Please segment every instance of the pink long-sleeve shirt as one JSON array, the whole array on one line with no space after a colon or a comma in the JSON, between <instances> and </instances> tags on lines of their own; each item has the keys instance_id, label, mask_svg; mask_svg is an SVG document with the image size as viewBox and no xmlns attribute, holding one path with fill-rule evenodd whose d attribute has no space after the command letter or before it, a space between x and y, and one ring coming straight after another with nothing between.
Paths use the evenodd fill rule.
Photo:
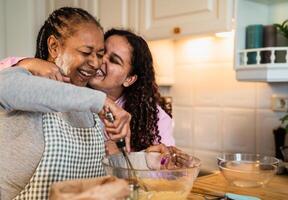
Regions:
<instances>
[{"instance_id":1,"label":"pink long-sleeve shirt","mask_svg":"<svg viewBox=\"0 0 288 200\"><path fill-rule=\"evenodd\" d=\"M167 146L175 146L175 141L173 135L173 123L171 118L158 104L157 107L159 111L158 116L159 120L157 124L158 126L159 132L160 137L161 135L161 143L165 144ZM0 61L0 70L10 67L16 64L25 57L9 57L5 59ZM123 107L125 101L123 97L118 98L115 103L120 106Z\"/></svg>"},{"instance_id":2,"label":"pink long-sleeve shirt","mask_svg":"<svg viewBox=\"0 0 288 200\"><path fill-rule=\"evenodd\" d=\"M21 60L25 58L26 57L9 57L5 58L6 59L0 61L0 70L2 70L6 68L10 67L16 64Z\"/></svg>"}]
</instances>

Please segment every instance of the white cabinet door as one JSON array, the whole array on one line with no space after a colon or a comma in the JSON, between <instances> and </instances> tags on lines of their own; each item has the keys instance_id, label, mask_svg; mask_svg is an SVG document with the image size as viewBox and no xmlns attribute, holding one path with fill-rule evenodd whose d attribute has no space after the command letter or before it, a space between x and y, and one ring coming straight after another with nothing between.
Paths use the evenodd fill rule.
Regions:
<instances>
[{"instance_id":1,"label":"white cabinet door","mask_svg":"<svg viewBox=\"0 0 288 200\"><path fill-rule=\"evenodd\" d=\"M77 7L86 10L94 16L98 18L98 8L99 0L51 0L47 1L47 10L49 14L53 12L54 10L64 6L73 7Z\"/></svg>"},{"instance_id":2,"label":"white cabinet door","mask_svg":"<svg viewBox=\"0 0 288 200\"><path fill-rule=\"evenodd\" d=\"M139 22L138 17L138 0L51 0L48 4L48 10L50 13L55 9L65 6L79 7L85 9L98 19L100 19L100 22L105 31L111 28L128 28L137 31Z\"/></svg>"},{"instance_id":3,"label":"white cabinet door","mask_svg":"<svg viewBox=\"0 0 288 200\"><path fill-rule=\"evenodd\" d=\"M233 9L233 0L140 0L140 32L148 39L155 39L173 37L180 35L196 34L217 32L229 30L231 29L231 25Z\"/></svg>"},{"instance_id":4,"label":"white cabinet door","mask_svg":"<svg viewBox=\"0 0 288 200\"><path fill-rule=\"evenodd\" d=\"M134 0L99 0L98 9L98 13L99 13L97 17L100 18L100 22L104 29L105 30L107 30L111 28L128 28L136 31L138 25L137 16L138 15L137 10L138 3Z\"/></svg>"}]
</instances>

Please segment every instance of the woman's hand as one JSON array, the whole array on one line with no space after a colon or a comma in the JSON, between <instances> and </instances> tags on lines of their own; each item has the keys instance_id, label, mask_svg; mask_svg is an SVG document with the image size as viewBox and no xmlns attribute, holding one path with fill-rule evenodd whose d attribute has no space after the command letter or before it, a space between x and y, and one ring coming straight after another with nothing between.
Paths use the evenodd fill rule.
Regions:
<instances>
[{"instance_id":1,"label":"woman's hand","mask_svg":"<svg viewBox=\"0 0 288 200\"><path fill-rule=\"evenodd\" d=\"M116 154L120 152L118 147L117 146L115 141L111 140L107 140L106 142L105 140L105 147L106 155L111 155Z\"/></svg>"},{"instance_id":2,"label":"woman's hand","mask_svg":"<svg viewBox=\"0 0 288 200\"><path fill-rule=\"evenodd\" d=\"M66 76L61 73L61 69L58 66L51 62L36 58L26 58L22 60L16 65L23 67L29 71L34 75L48 78L54 80L70 83L70 78Z\"/></svg>"},{"instance_id":3,"label":"woman's hand","mask_svg":"<svg viewBox=\"0 0 288 200\"><path fill-rule=\"evenodd\" d=\"M149 152L156 152L161 154L158 159L158 163L161 165L158 164L158 168L163 169L171 169L180 168L191 167L193 164L193 157L179 149L173 146L165 146L164 144L160 144L158 145L154 145L149 147L145 150L148 154L147 158L151 160L154 159L155 161L155 158L149 157ZM152 165L157 167L155 164Z\"/></svg>"},{"instance_id":4,"label":"woman's hand","mask_svg":"<svg viewBox=\"0 0 288 200\"><path fill-rule=\"evenodd\" d=\"M105 125L105 129L107 133L111 140L116 141L122 138L125 138L126 147L126 151L130 153L130 140L131 134L130 127L131 115L122 108L120 106L116 105L114 101L113 101L107 97L105 101L103 109L99 112L99 115ZM105 114L108 112L111 112L114 118L114 122L111 122L107 119Z\"/></svg>"}]
</instances>

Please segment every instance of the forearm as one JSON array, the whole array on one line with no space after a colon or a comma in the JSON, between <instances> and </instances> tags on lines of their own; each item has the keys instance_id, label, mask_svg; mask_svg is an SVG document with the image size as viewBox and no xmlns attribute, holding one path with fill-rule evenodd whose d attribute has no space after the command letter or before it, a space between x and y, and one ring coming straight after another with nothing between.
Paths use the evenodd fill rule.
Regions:
<instances>
[{"instance_id":1,"label":"forearm","mask_svg":"<svg viewBox=\"0 0 288 200\"><path fill-rule=\"evenodd\" d=\"M34 76L25 70L17 67L9 69L6 69L0 72L0 107L6 111L19 110L42 112L57 112L80 111L90 111L98 113L102 108L107 95L99 91L93 90L83 87L78 87L73 85Z\"/></svg>"}]
</instances>

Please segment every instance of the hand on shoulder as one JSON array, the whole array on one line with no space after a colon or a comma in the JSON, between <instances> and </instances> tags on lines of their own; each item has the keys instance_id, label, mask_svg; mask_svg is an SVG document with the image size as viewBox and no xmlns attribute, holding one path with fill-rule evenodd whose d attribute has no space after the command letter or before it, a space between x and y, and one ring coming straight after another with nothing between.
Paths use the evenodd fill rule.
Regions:
<instances>
[{"instance_id":1,"label":"hand on shoulder","mask_svg":"<svg viewBox=\"0 0 288 200\"><path fill-rule=\"evenodd\" d=\"M36 58L26 58L20 61L16 64L24 68L29 71L34 75L48 78L50 79L68 83L70 83L70 78L64 75L59 67L53 63L48 61Z\"/></svg>"}]
</instances>

